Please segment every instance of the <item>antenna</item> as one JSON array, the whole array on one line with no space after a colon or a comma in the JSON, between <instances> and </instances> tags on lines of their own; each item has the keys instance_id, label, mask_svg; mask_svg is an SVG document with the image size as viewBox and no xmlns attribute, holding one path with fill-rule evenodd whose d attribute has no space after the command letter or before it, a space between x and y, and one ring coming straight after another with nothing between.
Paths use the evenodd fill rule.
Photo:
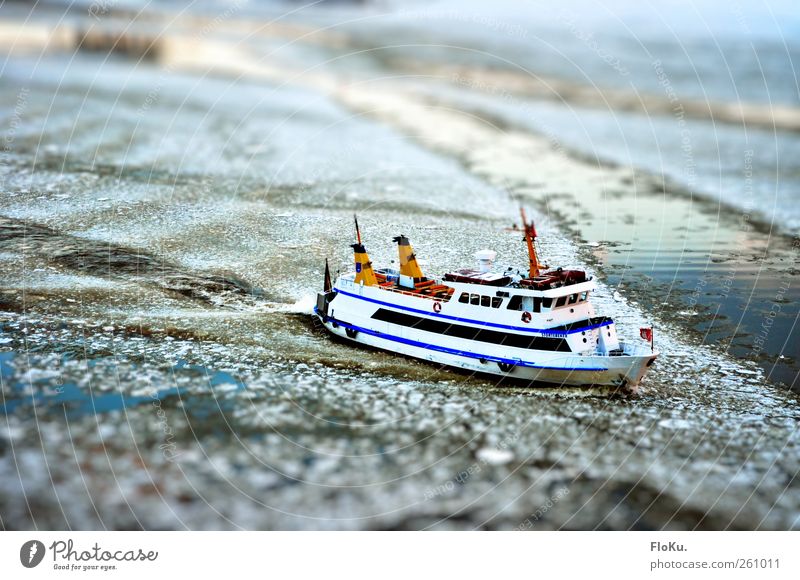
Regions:
<instances>
[{"instance_id":1,"label":"antenna","mask_svg":"<svg viewBox=\"0 0 800 580\"><path fill-rule=\"evenodd\" d=\"M356 229L357 243L360 245L362 243L360 231L357 219L357 217L354 213L355 231Z\"/></svg>"}]
</instances>

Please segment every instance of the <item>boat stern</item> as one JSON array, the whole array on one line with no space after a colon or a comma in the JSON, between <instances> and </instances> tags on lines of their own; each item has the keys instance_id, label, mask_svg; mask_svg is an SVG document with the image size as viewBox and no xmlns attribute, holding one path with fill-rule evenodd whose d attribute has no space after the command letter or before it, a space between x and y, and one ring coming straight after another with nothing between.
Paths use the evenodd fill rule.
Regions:
<instances>
[{"instance_id":1,"label":"boat stern","mask_svg":"<svg viewBox=\"0 0 800 580\"><path fill-rule=\"evenodd\" d=\"M327 320L329 307L330 304L336 295L335 291L329 291L325 292L318 292L317 297L316 305L314 309L315 314L324 322Z\"/></svg>"}]
</instances>

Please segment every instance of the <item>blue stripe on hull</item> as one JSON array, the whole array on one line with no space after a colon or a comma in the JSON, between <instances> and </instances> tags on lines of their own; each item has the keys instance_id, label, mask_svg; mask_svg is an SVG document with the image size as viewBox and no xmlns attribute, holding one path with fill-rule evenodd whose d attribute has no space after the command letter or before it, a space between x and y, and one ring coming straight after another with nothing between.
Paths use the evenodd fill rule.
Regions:
<instances>
[{"instance_id":1,"label":"blue stripe on hull","mask_svg":"<svg viewBox=\"0 0 800 580\"><path fill-rule=\"evenodd\" d=\"M546 366L523 361L516 359L511 359L489 355L480 354L412 340L393 335L383 333L355 325L327 316L324 321L332 321L345 328L364 333L375 337L416 347L428 350L436 351L474 359L482 359L493 362L504 363L515 366L534 368L549 370L555 370L572 372L583 371L605 371L609 369L598 367L577 368ZM313 311L318 314L316 306Z\"/></svg>"},{"instance_id":2,"label":"blue stripe on hull","mask_svg":"<svg viewBox=\"0 0 800 580\"><path fill-rule=\"evenodd\" d=\"M468 323L488 327L493 327L518 331L539 333L548 336L553 336L564 337L574 333L600 328L614 323L613 321L600 323L593 325L577 328L567 331L556 331L545 329L540 329L499 324L437 313L399 305L375 299L362 296L334 288L334 292L347 296L384 306L430 316Z\"/></svg>"}]
</instances>

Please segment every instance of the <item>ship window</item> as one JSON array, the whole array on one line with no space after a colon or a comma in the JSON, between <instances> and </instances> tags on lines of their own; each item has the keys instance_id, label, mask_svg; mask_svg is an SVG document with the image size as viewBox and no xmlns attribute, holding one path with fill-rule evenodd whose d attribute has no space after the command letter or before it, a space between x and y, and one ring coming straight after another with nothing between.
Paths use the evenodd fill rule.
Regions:
<instances>
[{"instance_id":1,"label":"ship window","mask_svg":"<svg viewBox=\"0 0 800 580\"><path fill-rule=\"evenodd\" d=\"M500 308L501 305L503 301L503 299L499 297L493 297L491 307L494 308Z\"/></svg>"},{"instance_id":2,"label":"ship window","mask_svg":"<svg viewBox=\"0 0 800 580\"><path fill-rule=\"evenodd\" d=\"M471 297L471 304L474 305L480 305L480 295L474 294L472 294Z\"/></svg>"},{"instance_id":3,"label":"ship window","mask_svg":"<svg viewBox=\"0 0 800 580\"><path fill-rule=\"evenodd\" d=\"M467 293L462 293L459 298L459 302L462 303L469 303L469 294Z\"/></svg>"},{"instance_id":4,"label":"ship window","mask_svg":"<svg viewBox=\"0 0 800 580\"><path fill-rule=\"evenodd\" d=\"M522 297L518 295L512 296L508 304L507 309L514 310L522 310Z\"/></svg>"},{"instance_id":5,"label":"ship window","mask_svg":"<svg viewBox=\"0 0 800 580\"><path fill-rule=\"evenodd\" d=\"M569 296L569 304L575 304L578 300L579 295L577 293Z\"/></svg>"},{"instance_id":6,"label":"ship window","mask_svg":"<svg viewBox=\"0 0 800 580\"><path fill-rule=\"evenodd\" d=\"M552 305L553 299L549 297L542 299L542 304L543 308L548 309L550 309Z\"/></svg>"},{"instance_id":7,"label":"ship window","mask_svg":"<svg viewBox=\"0 0 800 580\"><path fill-rule=\"evenodd\" d=\"M491 298L488 296L481 296L481 306L486 307L490 307L491 303Z\"/></svg>"},{"instance_id":8,"label":"ship window","mask_svg":"<svg viewBox=\"0 0 800 580\"><path fill-rule=\"evenodd\" d=\"M541 310L542 298L537 296L533 298L533 312L541 312Z\"/></svg>"},{"instance_id":9,"label":"ship window","mask_svg":"<svg viewBox=\"0 0 800 580\"><path fill-rule=\"evenodd\" d=\"M567 297L563 296L557 299L555 304L555 308L558 308L564 306L566 302L566 298Z\"/></svg>"},{"instance_id":10,"label":"ship window","mask_svg":"<svg viewBox=\"0 0 800 580\"><path fill-rule=\"evenodd\" d=\"M581 293L580 301L586 301L588 298L588 291L585 291Z\"/></svg>"}]
</instances>

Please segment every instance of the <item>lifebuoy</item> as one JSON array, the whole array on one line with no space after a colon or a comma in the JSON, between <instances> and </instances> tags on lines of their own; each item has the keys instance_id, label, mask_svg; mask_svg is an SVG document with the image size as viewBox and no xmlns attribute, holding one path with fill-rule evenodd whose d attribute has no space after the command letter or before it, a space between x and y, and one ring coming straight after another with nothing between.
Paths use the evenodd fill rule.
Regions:
<instances>
[{"instance_id":1,"label":"lifebuoy","mask_svg":"<svg viewBox=\"0 0 800 580\"><path fill-rule=\"evenodd\" d=\"M434 312L438 313L441 311L442 307L440 302L434 302L433 307Z\"/></svg>"},{"instance_id":2,"label":"lifebuoy","mask_svg":"<svg viewBox=\"0 0 800 580\"><path fill-rule=\"evenodd\" d=\"M522 322L526 323L530 323L532 317L530 312L526 311L522 313L521 318Z\"/></svg>"}]
</instances>

